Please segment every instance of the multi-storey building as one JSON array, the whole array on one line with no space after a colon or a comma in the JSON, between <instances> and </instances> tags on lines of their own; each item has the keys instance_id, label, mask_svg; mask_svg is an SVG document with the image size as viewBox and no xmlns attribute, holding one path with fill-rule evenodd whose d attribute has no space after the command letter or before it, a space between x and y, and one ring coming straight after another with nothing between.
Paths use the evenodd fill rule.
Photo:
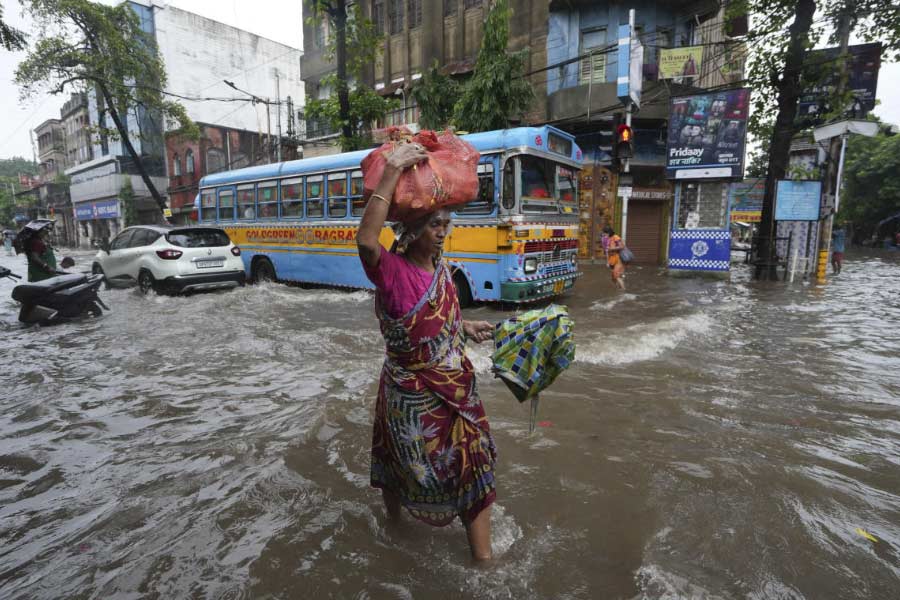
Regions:
<instances>
[{"instance_id":1,"label":"multi-storey building","mask_svg":"<svg viewBox=\"0 0 900 600\"><path fill-rule=\"evenodd\" d=\"M71 94L70 98L63 106L61 110L61 116L65 137L66 161L68 167L84 163L93 159L93 153L87 96L84 92Z\"/></svg>"},{"instance_id":2,"label":"multi-storey building","mask_svg":"<svg viewBox=\"0 0 900 600\"><path fill-rule=\"evenodd\" d=\"M50 182L63 172L67 165L65 132L62 121L54 118L45 121L35 128L34 133L37 140L37 145L39 169L39 179L43 182Z\"/></svg>"},{"instance_id":3,"label":"multi-storey building","mask_svg":"<svg viewBox=\"0 0 900 600\"><path fill-rule=\"evenodd\" d=\"M528 49L527 76L537 97L526 117L525 123L549 123L575 134L585 155L581 189L582 221L580 246L583 258L599 258L602 254L599 231L609 222L621 228L624 207L618 192L618 171L612 165L612 133L618 119L624 119L624 107L616 95L618 26L628 22L628 9L636 9L636 32L644 47L642 107L634 116L635 156L631 163L631 201L627 205L629 242L642 262L661 263L665 254L673 197L672 187L665 177L666 124L671 96L694 93L703 88L737 86L742 79L745 47L726 35L725 3L715 0L632 1L556 0L511 0L509 50ZM381 94L398 98L403 108L388 116L387 125L407 124L415 128L419 112L408 90L435 60L444 72L463 78L473 70L481 43L483 23L490 2L479 0L363 0L363 12L374 22L376 30L384 36L380 54L362 78ZM309 97L325 98L332 92L319 82L337 67L323 55L330 33L327 18L305 21L303 71ZM675 80L659 80L657 64L663 49L698 45L703 55L695 75ZM307 120L305 155L336 152L335 134L324 125Z\"/></svg>"},{"instance_id":4,"label":"multi-storey building","mask_svg":"<svg viewBox=\"0 0 900 600\"><path fill-rule=\"evenodd\" d=\"M154 38L167 72L167 92L178 97L193 120L241 130L254 130L263 135L269 129L276 133L279 113L284 124L286 117L285 102L277 105L277 100L291 98L302 106L304 84L300 78L300 50L153 0L128 0L128 4L139 17L143 30ZM125 210L121 200L122 186L129 180L134 193L134 209L140 222L156 222L160 210L119 140L94 135L91 161L68 169L75 214L80 226L81 245L112 237L124 227ZM167 151L164 122L138 107L128 113L128 131L141 133L129 137L154 186L161 195L166 195L176 162ZM90 122L111 129L108 117L103 117L102 104L93 90L87 92ZM246 99L242 101L219 102L199 99L208 97ZM273 119L272 127L266 124L267 114ZM230 88L226 81L232 82L240 91ZM179 162L185 169L182 155Z\"/></svg>"},{"instance_id":5,"label":"multi-storey building","mask_svg":"<svg viewBox=\"0 0 900 600\"><path fill-rule=\"evenodd\" d=\"M243 167L272 162L272 149L265 136L256 131L239 130L219 125L199 123L200 136L197 140L186 139L175 134L167 134L166 141L168 184L167 191L173 216L171 221L186 224L197 217L193 214L194 200L199 191L199 182L205 175ZM297 158L297 148L286 143L283 148L282 160L292 160Z\"/></svg>"}]
</instances>

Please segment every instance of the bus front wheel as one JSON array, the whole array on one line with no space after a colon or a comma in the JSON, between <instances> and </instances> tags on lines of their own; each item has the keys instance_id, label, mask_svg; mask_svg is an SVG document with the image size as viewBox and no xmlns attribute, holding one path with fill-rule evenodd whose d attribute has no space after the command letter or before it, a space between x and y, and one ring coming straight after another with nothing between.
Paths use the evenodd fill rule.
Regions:
<instances>
[{"instance_id":1,"label":"bus front wheel","mask_svg":"<svg viewBox=\"0 0 900 600\"><path fill-rule=\"evenodd\" d=\"M261 258L256 261L253 266L253 280L255 283L268 282L273 282L277 281L276 272L274 267L271 262L266 258Z\"/></svg>"},{"instance_id":2,"label":"bus front wheel","mask_svg":"<svg viewBox=\"0 0 900 600\"><path fill-rule=\"evenodd\" d=\"M453 275L453 281L456 288L459 304L461 308L465 308L471 306L473 302L473 298L470 286L466 277L460 270L456 270Z\"/></svg>"}]
</instances>

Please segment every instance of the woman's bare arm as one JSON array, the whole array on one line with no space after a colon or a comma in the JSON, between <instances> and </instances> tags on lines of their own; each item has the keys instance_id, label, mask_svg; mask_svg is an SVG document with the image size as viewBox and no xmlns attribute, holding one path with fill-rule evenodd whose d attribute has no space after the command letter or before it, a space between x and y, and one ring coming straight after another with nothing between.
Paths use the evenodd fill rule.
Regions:
<instances>
[{"instance_id":1,"label":"woman's bare arm","mask_svg":"<svg viewBox=\"0 0 900 600\"><path fill-rule=\"evenodd\" d=\"M360 257L365 264L371 268L377 267L380 259L380 250L379 237L388 213L389 205L399 178L405 168L418 163L427 158L427 154L419 144L404 144L397 148L388 158L381 180L369 200L364 211L356 238Z\"/></svg>"}]
</instances>

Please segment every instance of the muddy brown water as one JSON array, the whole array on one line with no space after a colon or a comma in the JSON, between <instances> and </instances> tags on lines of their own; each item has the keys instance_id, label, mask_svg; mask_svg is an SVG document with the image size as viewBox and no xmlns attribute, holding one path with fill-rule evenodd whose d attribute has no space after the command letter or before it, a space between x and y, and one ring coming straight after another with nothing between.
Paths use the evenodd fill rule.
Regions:
<instances>
[{"instance_id":1,"label":"muddy brown water","mask_svg":"<svg viewBox=\"0 0 900 600\"><path fill-rule=\"evenodd\" d=\"M461 525L434 529L406 518L398 527L387 523L379 496L368 487L369 435L382 346L369 294L265 285L183 298L143 297L133 290L102 292L112 311L99 319L42 329L19 327L9 281L0 282L0 347L3 358L0 391L0 597L8 599L71 598L809 598L896 598L900 578L900 254L849 254L842 274L826 286L756 284L740 266L729 282L672 278L651 267L630 269L627 294L613 291L606 269L590 266L565 303L577 325L577 362L542 397L536 434L528 435L528 410L491 376L488 346L470 348L499 449L498 498L493 520L495 559L489 567L472 567ZM511 313L493 307L467 309L467 317L495 321ZM0 255L0 263L24 274L23 260Z\"/></svg>"}]
</instances>

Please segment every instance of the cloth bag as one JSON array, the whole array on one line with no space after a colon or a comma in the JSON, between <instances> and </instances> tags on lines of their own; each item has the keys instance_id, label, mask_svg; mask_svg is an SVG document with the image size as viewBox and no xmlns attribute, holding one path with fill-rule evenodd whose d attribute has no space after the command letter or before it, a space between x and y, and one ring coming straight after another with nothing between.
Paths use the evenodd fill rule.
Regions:
<instances>
[{"instance_id":1,"label":"cloth bag","mask_svg":"<svg viewBox=\"0 0 900 600\"><path fill-rule=\"evenodd\" d=\"M627 247L623 247L619 253L619 257L621 261L625 264L631 263L634 259L634 255L632 251Z\"/></svg>"},{"instance_id":2,"label":"cloth bag","mask_svg":"<svg viewBox=\"0 0 900 600\"><path fill-rule=\"evenodd\" d=\"M367 199L375 190L381 179L388 157L402 143L420 143L428 155L426 160L404 171L397 184L387 216L387 220L409 222L441 208L465 204L477 197L479 188L477 169L480 154L473 146L449 131L438 134L429 130L423 130L414 135L404 128L390 128L389 141L373 151L362 160L361 166L364 178L364 195Z\"/></svg>"},{"instance_id":3,"label":"cloth bag","mask_svg":"<svg viewBox=\"0 0 900 600\"><path fill-rule=\"evenodd\" d=\"M494 334L494 352L492 356L494 374L503 381L519 401L531 400L530 432L534 430L536 418L539 393L550 385L575 359L574 325L565 307L553 304L543 309L535 309L496 324Z\"/></svg>"}]
</instances>

